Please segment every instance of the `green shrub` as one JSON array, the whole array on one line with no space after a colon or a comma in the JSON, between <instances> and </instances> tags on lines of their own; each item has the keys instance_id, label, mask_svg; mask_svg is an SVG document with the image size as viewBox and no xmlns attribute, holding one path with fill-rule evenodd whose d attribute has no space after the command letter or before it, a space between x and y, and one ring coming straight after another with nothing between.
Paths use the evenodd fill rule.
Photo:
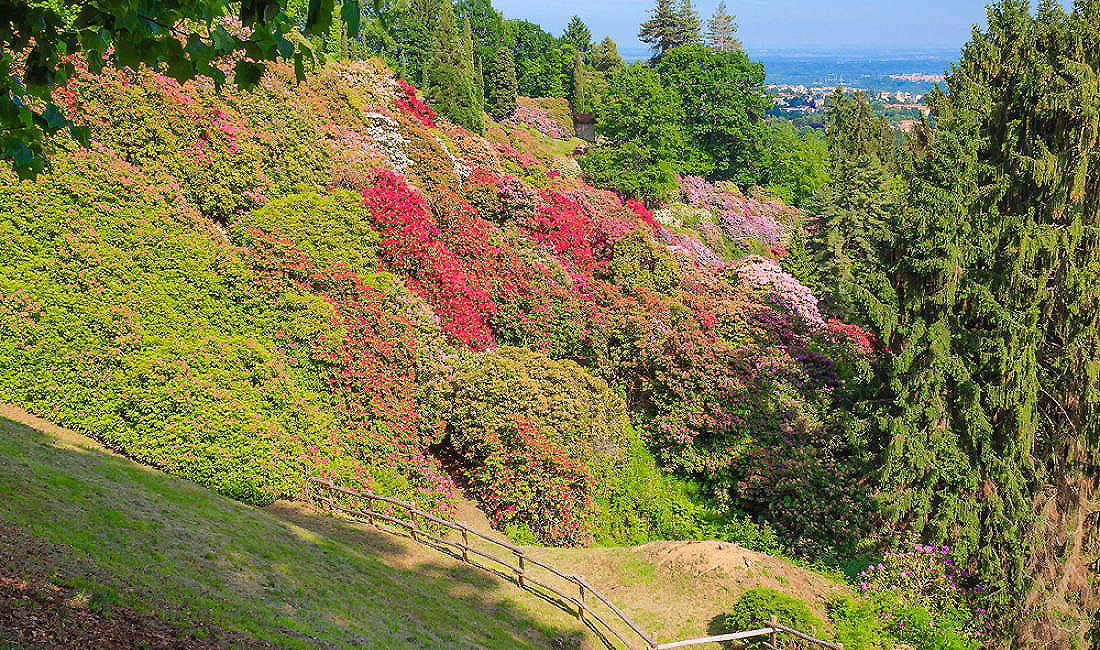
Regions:
<instances>
[{"instance_id":1,"label":"green shrub","mask_svg":"<svg viewBox=\"0 0 1100 650\"><path fill-rule=\"evenodd\" d=\"M659 292L670 293L679 283L678 265L666 248L658 246L654 240L641 231L633 231L614 243L609 271L613 282L624 287L643 286Z\"/></svg>"},{"instance_id":2,"label":"green shrub","mask_svg":"<svg viewBox=\"0 0 1100 650\"><path fill-rule=\"evenodd\" d=\"M433 400L442 419L447 422L447 433L457 450L512 423L517 415L537 427L551 430L556 441L575 457L585 460L591 466L603 466L624 456L628 442L628 422L623 400L609 389L604 381L590 374L574 362L554 360L541 353L522 348L503 346L492 352L471 355L457 363L446 383Z\"/></svg>"},{"instance_id":3,"label":"green shrub","mask_svg":"<svg viewBox=\"0 0 1100 650\"><path fill-rule=\"evenodd\" d=\"M303 448L321 441L334 420L321 392L323 387L308 368L281 355L274 335L285 322L310 331L324 330L332 312L327 305L289 294L273 301L255 292L249 264L211 222L199 216L169 183L158 183L108 154L81 152L55 158L50 175L18 184L8 170L0 169L0 235L7 257L0 270L0 399L20 403L63 425L89 432L119 451L236 498L262 503L297 491L304 474Z\"/></svg>"},{"instance_id":4,"label":"green shrub","mask_svg":"<svg viewBox=\"0 0 1100 650\"><path fill-rule=\"evenodd\" d=\"M341 264L364 278L377 271L377 244L380 236L373 228L369 210L363 205L362 196L347 190L338 189L324 196L313 192L294 194L272 201L263 207L236 218L232 225L234 238L245 243L251 239L249 233L253 229L272 234L291 240L311 258L333 264Z\"/></svg>"},{"instance_id":5,"label":"green shrub","mask_svg":"<svg viewBox=\"0 0 1100 650\"><path fill-rule=\"evenodd\" d=\"M780 623L809 634L820 634L824 627L824 622L813 613L805 602L775 590L767 588L755 588L743 593L725 621L727 628L738 631L752 629L764 624L773 617ZM750 640L746 647L763 647L763 640Z\"/></svg>"},{"instance_id":6,"label":"green shrub","mask_svg":"<svg viewBox=\"0 0 1100 650\"><path fill-rule=\"evenodd\" d=\"M981 647L980 643L957 632L966 621L952 621L950 612L937 611L935 617L923 606L903 603L894 593L880 593L867 597L854 598L846 595L836 596L828 603L828 616L835 632L835 639L844 645L845 650L889 650L902 643L917 649L954 650L976 650Z\"/></svg>"}]
</instances>

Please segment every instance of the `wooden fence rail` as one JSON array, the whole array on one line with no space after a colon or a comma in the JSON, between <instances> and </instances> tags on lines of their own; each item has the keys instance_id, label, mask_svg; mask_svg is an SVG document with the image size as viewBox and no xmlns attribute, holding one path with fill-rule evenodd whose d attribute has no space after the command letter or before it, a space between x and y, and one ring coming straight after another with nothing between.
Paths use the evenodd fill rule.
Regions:
<instances>
[{"instance_id":1,"label":"wooden fence rail","mask_svg":"<svg viewBox=\"0 0 1100 650\"><path fill-rule=\"evenodd\" d=\"M394 528L405 531L415 542L431 546L464 562L508 580L573 614L609 647L614 648L612 637L628 649L663 650L771 635L771 642L764 647L779 648L778 635L789 635L808 643L832 650L842 650L842 646L821 641L771 620L759 630L660 644L601 593L579 576L566 573L526 553L524 549L484 534L463 524L442 519L401 500L336 486L331 479L308 478L304 487L304 499L331 512L340 512L380 529L394 532ZM472 545L471 538L482 541L482 548ZM554 578L533 573L536 567ZM489 564L475 561L473 557L485 559ZM451 532L459 533L456 540ZM560 584L552 584L555 577Z\"/></svg>"}]
</instances>

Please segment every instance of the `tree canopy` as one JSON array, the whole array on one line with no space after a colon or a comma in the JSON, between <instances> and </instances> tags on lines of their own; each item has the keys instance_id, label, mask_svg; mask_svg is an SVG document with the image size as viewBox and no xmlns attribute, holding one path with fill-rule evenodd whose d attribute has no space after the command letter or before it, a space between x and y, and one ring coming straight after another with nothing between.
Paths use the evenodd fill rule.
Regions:
<instances>
[{"instance_id":1,"label":"tree canopy","mask_svg":"<svg viewBox=\"0 0 1100 650\"><path fill-rule=\"evenodd\" d=\"M237 54L246 54L233 65L233 81L244 88L259 82L265 60L292 59L301 77L304 59L312 54L307 42L293 42L286 37L294 31L316 36L327 33L334 20L334 1L312 2L301 26L290 19L277 0L194 0L170 3L111 0L75 5L51 1L0 0L0 42L4 48L0 60L0 154L11 160L22 175L40 171L44 163L42 146L44 135L70 126L66 117L51 100L51 91L72 76L78 55L96 71L106 65L133 67L142 64L162 69L169 76L182 81L202 75L220 85L228 79L219 64ZM344 0L339 14L351 32L358 33L360 22L359 0ZM236 17L246 29L232 30L226 20ZM73 134L82 139L84 131L73 129Z\"/></svg>"},{"instance_id":2,"label":"tree canopy","mask_svg":"<svg viewBox=\"0 0 1100 650\"><path fill-rule=\"evenodd\" d=\"M675 89L684 102L687 130L707 159L707 167L716 178L734 181L745 187L761 180L760 147L764 134L763 119L771 103L762 90L765 77L763 64L751 62L742 51L719 51L697 44L677 47L667 52L656 66L664 83Z\"/></svg>"}]
</instances>

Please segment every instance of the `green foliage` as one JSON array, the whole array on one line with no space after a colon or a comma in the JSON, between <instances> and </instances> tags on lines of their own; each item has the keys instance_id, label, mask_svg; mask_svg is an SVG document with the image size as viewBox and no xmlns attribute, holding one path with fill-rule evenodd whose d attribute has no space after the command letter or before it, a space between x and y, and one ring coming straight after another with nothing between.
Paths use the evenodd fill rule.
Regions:
<instances>
[{"instance_id":1,"label":"green foliage","mask_svg":"<svg viewBox=\"0 0 1100 650\"><path fill-rule=\"evenodd\" d=\"M591 375L574 362L553 360L543 354L523 348L501 346L495 352L469 356L456 365L446 383L432 399L432 406L447 424L447 433L455 446L461 448L470 441L484 438L496 430L509 426L517 415L534 425L554 432L556 439L576 457L598 465L621 458L626 451L628 426L623 400L609 389L605 382Z\"/></svg>"},{"instance_id":2,"label":"green foliage","mask_svg":"<svg viewBox=\"0 0 1100 650\"><path fill-rule=\"evenodd\" d=\"M515 62L519 94L523 96L536 97L561 96L560 77L561 71L557 40L537 25L526 21L516 20L508 20L505 27L509 40L513 45L513 57Z\"/></svg>"},{"instance_id":3,"label":"green foliage","mask_svg":"<svg viewBox=\"0 0 1100 650\"><path fill-rule=\"evenodd\" d=\"M562 35L560 41L564 44L571 44L579 53L588 53L592 47L592 36L591 32L585 24L578 16L574 15L571 19Z\"/></svg>"},{"instance_id":4,"label":"green foliage","mask_svg":"<svg viewBox=\"0 0 1100 650\"><path fill-rule=\"evenodd\" d=\"M692 148L683 125L685 120L683 107L676 89L665 86L656 70L634 63L611 77L606 94L600 106L597 133L605 139L582 160L582 165L588 177L596 183L615 189L627 195L655 201L668 196L677 188L677 172L689 172L700 168L702 155Z\"/></svg>"},{"instance_id":5,"label":"green foliage","mask_svg":"<svg viewBox=\"0 0 1100 650\"><path fill-rule=\"evenodd\" d=\"M671 293L679 283L678 265L670 253L641 231L634 231L616 241L613 248L612 258L609 269L612 282L624 287L643 286L658 292Z\"/></svg>"},{"instance_id":6,"label":"green foliage","mask_svg":"<svg viewBox=\"0 0 1100 650\"><path fill-rule=\"evenodd\" d=\"M501 120L512 114L516 110L518 89L515 66L511 49L503 46L498 49L490 68L488 100L489 112L494 119Z\"/></svg>"},{"instance_id":7,"label":"green foliage","mask_svg":"<svg viewBox=\"0 0 1100 650\"><path fill-rule=\"evenodd\" d=\"M680 0L674 5L672 0L657 0L649 19L641 25L638 35L639 40L650 45L654 52L654 61L659 60L670 50L683 45L700 42L700 19L690 0Z\"/></svg>"},{"instance_id":8,"label":"green foliage","mask_svg":"<svg viewBox=\"0 0 1100 650\"><path fill-rule=\"evenodd\" d=\"M625 63L618 52L615 42L609 37L605 37L601 42L593 46L588 58L589 64L596 70L603 73L612 73L624 67Z\"/></svg>"},{"instance_id":9,"label":"green foliage","mask_svg":"<svg viewBox=\"0 0 1100 650\"><path fill-rule=\"evenodd\" d=\"M865 597L855 598L845 595L834 597L828 604L828 616L834 631L834 639L843 645L846 650L890 650L902 644L915 648L934 648L938 650L978 650L981 644L960 634L955 630L966 621L952 621L948 612L935 611L935 616L924 606L903 603L893 593L881 593L869 598Z\"/></svg>"},{"instance_id":10,"label":"green foliage","mask_svg":"<svg viewBox=\"0 0 1100 650\"><path fill-rule=\"evenodd\" d=\"M361 277L367 278L377 271L378 263L376 248L379 237L372 225L370 212L362 204L362 197L348 190L336 190L326 196L315 193L294 194L273 201L259 209L241 216L232 223L235 239L249 239L249 232L254 230L272 234L295 242L299 249L314 259L344 266Z\"/></svg>"},{"instance_id":11,"label":"green foliage","mask_svg":"<svg viewBox=\"0 0 1100 650\"><path fill-rule=\"evenodd\" d=\"M839 89L831 96L827 124L829 151L831 158L831 179L810 202L821 216L810 245L820 277L831 279L822 289L821 298L830 310L848 321L871 325L888 336L896 321L897 298L890 280L891 249L896 236L894 196L892 185L897 166L893 130L885 119L876 116L863 92L849 93Z\"/></svg>"},{"instance_id":12,"label":"green foliage","mask_svg":"<svg viewBox=\"0 0 1100 650\"><path fill-rule=\"evenodd\" d=\"M683 100L686 129L693 142L705 155L708 161L706 166L717 179L734 181L739 186L746 187L759 183L765 173L760 161L759 150L765 136L764 115L771 103L762 90L765 77L763 64L753 62L741 51L718 51L697 44L674 48L664 53L657 67L664 85L676 91Z\"/></svg>"},{"instance_id":13,"label":"green foliage","mask_svg":"<svg viewBox=\"0 0 1100 650\"><path fill-rule=\"evenodd\" d=\"M274 0L245 0L241 2L202 0L197 2L139 4L117 0L80 5L79 10L46 2L0 1L0 42L3 53L0 57L0 156L13 161L15 170L23 176L42 171L44 135L72 126L51 97L53 89L64 85L82 57L96 71L107 65L136 67L141 63L164 70L167 75L181 81L200 76L211 78L219 87L228 79L221 64L239 54L233 69L233 82L244 87L254 86L263 74L263 60L293 59L300 78L304 57L311 54L304 40L289 41L286 35L301 30L308 35L323 35L329 30L335 9L333 0L312 3L300 29ZM345 0L343 16L358 16L358 0ZM236 17L246 30L232 29L227 19ZM87 130L73 129L74 135L86 141ZM358 31L357 20L353 20L352 32Z\"/></svg>"},{"instance_id":14,"label":"green foliage","mask_svg":"<svg viewBox=\"0 0 1100 650\"><path fill-rule=\"evenodd\" d=\"M777 622L810 634L816 634L824 629L824 622L812 612L805 602L770 588L755 588L747 591L740 596L732 611L724 620L728 629L739 631L753 629L764 624L773 617ZM746 647L756 648L763 647L764 640L754 639L747 642Z\"/></svg>"},{"instance_id":15,"label":"green foliage","mask_svg":"<svg viewBox=\"0 0 1100 650\"><path fill-rule=\"evenodd\" d=\"M728 13L724 0L718 4L714 13L707 23L706 42L708 46L720 51L733 51L742 49L742 44L736 36L738 27L733 16Z\"/></svg>"},{"instance_id":16,"label":"green foliage","mask_svg":"<svg viewBox=\"0 0 1100 650\"><path fill-rule=\"evenodd\" d=\"M457 124L477 133L483 133L482 102L473 73L472 43L467 37L467 32L457 27L451 3L447 0L442 3L440 16L435 27L431 58L425 74L424 84L431 107Z\"/></svg>"},{"instance_id":17,"label":"green foliage","mask_svg":"<svg viewBox=\"0 0 1100 650\"><path fill-rule=\"evenodd\" d=\"M1096 548L1098 527L1080 524L1087 509L1080 495L1094 493L1100 458L1100 286L1100 175L1097 166L1100 99L1100 3L1086 0L1069 13L1056 3L1042 3L1036 15L1022 2L1002 2L990 7L988 29L977 31L942 92L930 96L935 128L921 127L910 141L916 155L907 181L896 252L902 330L893 338L892 406L886 409L883 496L891 519L934 543L950 542L963 561L976 568L998 607L1002 632L1016 627L1019 645L1050 643L1049 634L1083 636L1088 613L1048 591L1049 575L1069 575L1075 549ZM1076 581L1086 600L1097 596L1097 582Z\"/></svg>"},{"instance_id":18,"label":"green foliage","mask_svg":"<svg viewBox=\"0 0 1100 650\"><path fill-rule=\"evenodd\" d=\"M830 181L830 167L829 152L826 139L813 129L800 130L786 120L767 124L762 158L763 180L766 189L783 199L787 204L799 207L809 207L811 197Z\"/></svg>"},{"instance_id":19,"label":"green foliage","mask_svg":"<svg viewBox=\"0 0 1100 650\"><path fill-rule=\"evenodd\" d=\"M76 154L53 161L53 172L39 181L16 184L10 171L2 171L0 234L13 257L0 268L0 292L5 304L25 304L25 317L0 326L0 399L26 405L64 425L91 432L117 450L233 497L263 503L299 490L307 466L301 460L305 444L318 444L335 419L309 366L288 363L274 337L280 327L307 333L328 331L332 307L300 295L285 294L272 301L254 294L248 262L168 184L156 184L127 165L98 154Z\"/></svg>"}]
</instances>

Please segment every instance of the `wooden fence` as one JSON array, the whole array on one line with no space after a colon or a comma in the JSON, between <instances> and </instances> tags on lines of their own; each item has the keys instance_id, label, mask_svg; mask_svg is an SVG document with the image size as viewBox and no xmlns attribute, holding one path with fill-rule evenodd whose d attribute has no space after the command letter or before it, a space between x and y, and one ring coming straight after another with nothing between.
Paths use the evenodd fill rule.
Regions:
<instances>
[{"instance_id":1,"label":"wooden fence","mask_svg":"<svg viewBox=\"0 0 1100 650\"><path fill-rule=\"evenodd\" d=\"M382 530L407 534L413 541L430 546L466 563L499 576L573 614L610 648L616 648L616 641L627 649L663 650L714 643L719 643L768 636L762 646L773 650L801 647L805 644L835 650L842 650L842 646L822 641L773 621L768 622L757 630L660 644L581 576L568 574L528 554L521 548L484 534L465 525L436 517L412 504L397 499L336 486L330 479L308 478L304 490L306 500L331 512L340 512ZM788 636L795 645L782 645Z\"/></svg>"}]
</instances>

